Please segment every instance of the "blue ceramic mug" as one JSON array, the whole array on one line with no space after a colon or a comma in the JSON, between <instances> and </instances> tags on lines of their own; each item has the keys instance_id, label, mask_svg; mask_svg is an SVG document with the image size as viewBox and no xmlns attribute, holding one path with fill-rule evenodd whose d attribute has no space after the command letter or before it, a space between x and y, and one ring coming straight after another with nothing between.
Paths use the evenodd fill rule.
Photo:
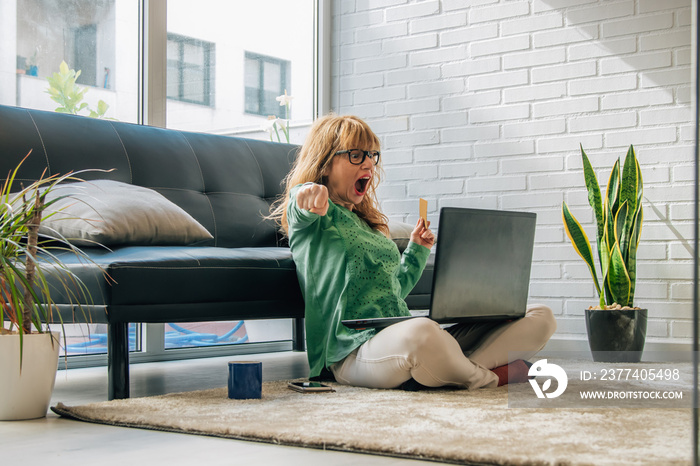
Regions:
<instances>
[{"instance_id":1,"label":"blue ceramic mug","mask_svg":"<svg viewBox=\"0 0 700 466\"><path fill-rule=\"evenodd\" d=\"M233 399L261 399L262 377L262 363L251 361L231 361L229 365L228 392L228 398Z\"/></svg>"}]
</instances>

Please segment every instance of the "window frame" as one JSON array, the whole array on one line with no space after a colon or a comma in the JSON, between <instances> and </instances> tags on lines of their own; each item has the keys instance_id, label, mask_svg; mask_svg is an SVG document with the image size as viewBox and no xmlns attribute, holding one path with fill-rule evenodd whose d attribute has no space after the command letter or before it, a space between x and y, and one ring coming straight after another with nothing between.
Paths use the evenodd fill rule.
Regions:
<instances>
[{"instance_id":1,"label":"window frame","mask_svg":"<svg viewBox=\"0 0 700 466\"><path fill-rule=\"evenodd\" d=\"M167 64L167 0L141 0L140 18L141 26L139 71L140 75L139 86L139 112L138 123L166 128L166 112L167 90L166 86ZM331 32L332 17L331 5L323 0L314 0L314 38L313 65L314 87L313 120L331 111Z\"/></svg>"},{"instance_id":2,"label":"window frame","mask_svg":"<svg viewBox=\"0 0 700 466\"><path fill-rule=\"evenodd\" d=\"M253 115L266 117L270 115L274 115L280 118L286 118L278 105L274 108L269 108L264 106L265 100L265 90L264 86L265 76L265 63L279 65L280 69L280 88L275 90L275 96L279 96L286 91L291 95L291 61L282 59L249 51L245 51L244 62L244 73L247 73L248 60L252 60L258 62L258 85L255 89L257 90L257 100L259 107L259 112L248 111L248 86L244 85L244 114Z\"/></svg>"},{"instance_id":3,"label":"window frame","mask_svg":"<svg viewBox=\"0 0 700 466\"><path fill-rule=\"evenodd\" d=\"M215 44L210 42L174 33L167 33L167 38L166 45L172 43L177 44L178 48L177 73L178 71L178 97L172 97L168 95L168 90L166 86L166 98L177 101L212 107L215 107L215 85L214 80L216 74L212 72L216 65L216 55ZM202 101L191 99L185 97L185 82L183 74L185 69L186 62L184 61L185 47L187 45L201 47L203 55L203 63L201 69L204 76L202 93L203 97ZM168 67L166 58L166 77Z\"/></svg>"},{"instance_id":4,"label":"window frame","mask_svg":"<svg viewBox=\"0 0 700 466\"><path fill-rule=\"evenodd\" d=\"M139 0L139 35L137 124L166 128L167 84L167 49L168 41L167 20L167 0ZM228 355L292 350L292 340L217 346L174 349L165 349L165 324L141 324L137 334L141 334L140 345L135 352L130 352L129 359L131 363L174 360ZM331 6L322 0L314 0L314 21L313 80L314 98L312 114L313 119L330 111L331 69L330 56L331 44ZM107 365L107 354L68 355L59 368L78 368Z\"/></svg>"}]
</instances>

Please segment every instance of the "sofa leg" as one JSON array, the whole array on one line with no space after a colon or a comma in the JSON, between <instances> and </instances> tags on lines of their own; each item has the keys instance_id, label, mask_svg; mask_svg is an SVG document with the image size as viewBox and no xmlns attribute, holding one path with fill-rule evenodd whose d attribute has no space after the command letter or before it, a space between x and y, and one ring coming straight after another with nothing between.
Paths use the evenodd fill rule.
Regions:
<instances>
[{"instance_id":1,"label":"sofa leg","mask_svg":"<svg viewBox=\"0 0 700 466\"><path fill-rule=\"evenodd\" d=\"M304 322L304 318L294 318L293 321L293 351L305 351L305 343Z\"/></svg>"},{"instance_id":2,"label":"sofa leg","mask_svg":"<svg viewBox=\"0 0 700 466\"><path fill-rule=\"evenodd\" d=\"M108 400L129 398L130 394L129 369L128 323L108 323Z\"/></svg>"}]
</instances>

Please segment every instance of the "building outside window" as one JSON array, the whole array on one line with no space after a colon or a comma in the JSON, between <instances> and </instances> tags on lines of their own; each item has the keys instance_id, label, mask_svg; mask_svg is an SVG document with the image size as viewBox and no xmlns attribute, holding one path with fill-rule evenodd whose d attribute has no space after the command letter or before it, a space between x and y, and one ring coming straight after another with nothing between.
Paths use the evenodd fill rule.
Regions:
<instances>
[{"instance_id":1,"label":"building outside window","mask_svg":"<svg viewBox=\"0 0 700 466\"><path fill-rule=\"evenodd\" d=\"M167 0L166 36L167 58L165 88L161 90L166 98L165 123L167 128L258 138L269 138L261 129L269 115L284 117L284 110L275 99L285 91L294 96L291 125L309 125L313 119L314 91L314 59L315 1L266 0L262 2L232 2L228 0ZM141 114L139 95L144 66L140 61L140 0L0 0L0 104L53 111L59 106L47 94L47 78L57 71L62 61L81 75L75 81L80 88L89 88L83 100L93 109L101 99L110 106L105 117L137 123Z\"/></svg>"},{"instance_id":2,"label":"building outside window","mask_svg":"<svg viewBox=\"0 0 700 466\"><path fill-rule=\"evenodd\" d=\"M167 128L267 139L269 135L260 132L270 114L285 119L284 108L274 99L286 91L293 97L291 125L307 125L313 120L314 88L314 51L315 9L313 0L268 0L256 2L233 2L229 0L167 0L168 61L168 98L166 102L166 124ZM174 97L179 90L174 88L181 70L171 60L176 51L175 38L190 38L190 44L200 44L200 48L192 47L190 51L195 58L188 60L188 64L199 64L189 68L191 75L184 84L191 87L191 96ZM210 67L204 66L206 51L205 44L210 44ZM209 86L210 103L203 103L202 94L206 94L206 86Z\"/></svg>"},{"instance_id":3,"label":"building outside window","mask_svg":"<svg viewBox=\"0 0 700 466\"><path fill-rule=\"evenodd\" d=\"M81 70L81 74L76 81L77 83L95 87L98 87L97 68L97 25L94 23L79 26L73 29L73 52L75 68ZM108 80L107 75L105 77L105 84Z\"/></svg>"},{"instance_id":4,"label":"building outside window","mask_svg":"<svg viewBox=\"0 0 700 466\"><path fill-rule=\"evenodd\" d=\"M227 0L167 0L166 27L167 64L165 69L149 70L141 60L142 2L134 0L0 0L0 104L55 112L58 104L49 97L47 78L57 71L64 60L72 71L81 71L76 83L80 89L88 88L83 101L94 109L100 100L110 105L105 117L125 122L139 123L141 112L140 91L145 72L164 73L166 85L155 99L166 100L166 126L170 128L267 139L268 135L260 130L269 115L285 116L275 98L286 90L294 95L294 124L307 125L312 121L314 98L314 44L315 16L313 0L267 0L263 2L231 2ZM130 351L144 351L133 360L164 357L166 351L189 347L291 339L291 321L273 321L234 322L130 325ZM106 325L66 324L67 354L93 355L106 352ZM248 70L257 74L255 105L257 111L248 111ZM255 61L256 68L247 67ZM255 328L263 329L259 336Z\"/></svg>"},{"instance_id":5,"label":"building outside window","mask_svg":"<svg viewBox=\"0 0 700 466\"><path fill-rule=\"evenodd\" d=\"M82 101L94 109L101 99L110 106L106 116L122 121L137 122L138 109L139 30L138 26L139 0L0 0L0 104L53 111L59 106L46 91L49 86L47 78L58 72L61 62L65 62L72 71L80 72L75 82L80 89L88 88ZM88 111L84 110L78 113L85 116Z\"/></svg>"},{"instance_id":6,"label":"building outside window","mask_svg":"<svg viewBox=\"0 0 700 466\"><path fill-rule=\"evenodd\" d=\"M167 38L167 98L176 100L210 106L214 106L214 88L213 82L215 74L215 44L196 39L170 33Z\"/></svg>"},{"instance_id":7,"label":"building outside window","mask_svg":"<svg viewBox=\"0 0 700 466\"><path fill-rule=\"evenodd\" d=\"M284 108L280 106L276 98L288 90L291 95L291 63L286 60L246 52L245 57L245 113L267 116L272 115L282 118L291 117L291 115L285 117Z\"/></svg>"}]
</instances>

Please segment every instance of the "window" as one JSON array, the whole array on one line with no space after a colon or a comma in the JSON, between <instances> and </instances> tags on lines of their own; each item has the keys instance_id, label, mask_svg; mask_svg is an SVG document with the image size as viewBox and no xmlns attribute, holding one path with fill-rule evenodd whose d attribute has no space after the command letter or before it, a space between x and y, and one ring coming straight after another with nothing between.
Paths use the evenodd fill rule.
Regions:
<instances>
[{"instance_id":1,"label":"window","mask_svg":"<svg viewBox=\"0 0 700 466\"><path fill-rule=\"evenodd\" d=\"M89 24L74 28L73 33L73 53L75 64L75 69L81 70L81 74L76 81L77 83L97 87L97 28L96 24Z\"/></svg>"},{"instance_id":2,"label":"window","mask_svg":"<svg viewBox=\"0 0 700 466\"><path fill-rule=\"evenodd\" d=\"M290 71L291 65L289 61L246 52L245 57L245 112L265 116L273 115L282 118L292 117L284 115L284 110L276 99L286 91L291 94Z\"/></svg>"},{"instance_id":3,"label":"window","mask_svg":"<svg viewBox=\"0 0 700 466\"><path fill-rule=\"evenodd\" d=\"M108 336L107 324L79 324L64 324L62 330L64 330L65 346L61 340L60 356L81 356L103 354L107 354L107 342ZM142 328L140 324L131 323L128 327L129 340L129 351L132 352L142 351ZM55 330L59 327L55 325L50 328Z\"/></svg>"},{"instance_id":4,"label":"window","mask_svg":"<svg viewBox=\"0 0 700 466\"><path fill-rule=\"evenodd\" d=\"M235 135L257 139L269 139L269 134L262 130L269 115L285 118L285 109L274 99L286 91L294 97L291 109L293 117L289 125L298 127L310 124L313 119L316 90L314 86L316 65L315 51L319 42L315 38L316 7L326 3L315 0L269 0L254 2L238 2L222 0L167 0L167 43L151 42L158 47L157 56L162 56L161 48L168 47L168 87L164 113L160 107L149 107L157 119L155 124L186 131L211 132L224 135ZM182 99L175 97L177 90L170 75L179 73L178 67L170 61L176 47L175 38L196 38L201 47L197 53L205 54L205 44L212 44L208 79L202 72L193 74L201 83L187 82L200 95L205 92L205 86L209 85L211 100L209 104L193 105L191 96ZM201 61L189 61L197 64L202 69Z\"/></svg>"},{"instance_id":5,"label":"window","mask_svg":"<svg viewBox=\"0 0 700 466\"><path fill-rule=\"evenodd\" d=\"M284 116L284 110L274 98L286 91L294 97L294 124L304 126L312 122L315 102L316 44L329 42L315 39L317 8L326 8L325 21L330 22L330 10L317 0L267 0L263 2L232 2L224 0L167 0L163 2L143 2L138 0L0 0L0 104L52 111L59 105L50 99L47 80L64 60L72 72L80 71L75 92L87 90L82 101L94 109L101 100L109 105L105 117L125 122L144 123L189 131L197 131L264 139L269 137L260 127L269 114ZM291 319L261 321L169 324L130 324L129 330L130 361L175 359L240 351L232 349L239 343L265 344L265 350L288 350L291 335ZM66 324L67 353L72 367L106 363L107 328L105 324ZM250 86L255 95L255 111L248 111L247 88L249 71L257 78Z\"/></svg>"},{"instance_id":6,"label":"window","mask_svg":"<svg viewBox=\"0 0 700 466\"><path fill-rule=\"evenodd\" d=\"M108 105L106 117L128 122L138 122L139 36L139 0L0 0L0 77L0 104L52 111L59 107L46 91L49 86L47 78L58 72L63 61L77 74L74 102L76 110L85 104L94 110L102 100ZM78 115L88 115L87 109L77 110ZM82 97L77 93L86 90Z\"/></svg>"},{"instance_id":7,"label":"window","mask_svg":"<svg viewBox=\"0 0 700 466\"><path fill-rule=\"evenodd\" d=\"M214 87L213 82L215 74L215 44L183 36L169 33L167 39L167 97L174 100L210 106L214 106Z\"/></svg>"}]
</instances>

